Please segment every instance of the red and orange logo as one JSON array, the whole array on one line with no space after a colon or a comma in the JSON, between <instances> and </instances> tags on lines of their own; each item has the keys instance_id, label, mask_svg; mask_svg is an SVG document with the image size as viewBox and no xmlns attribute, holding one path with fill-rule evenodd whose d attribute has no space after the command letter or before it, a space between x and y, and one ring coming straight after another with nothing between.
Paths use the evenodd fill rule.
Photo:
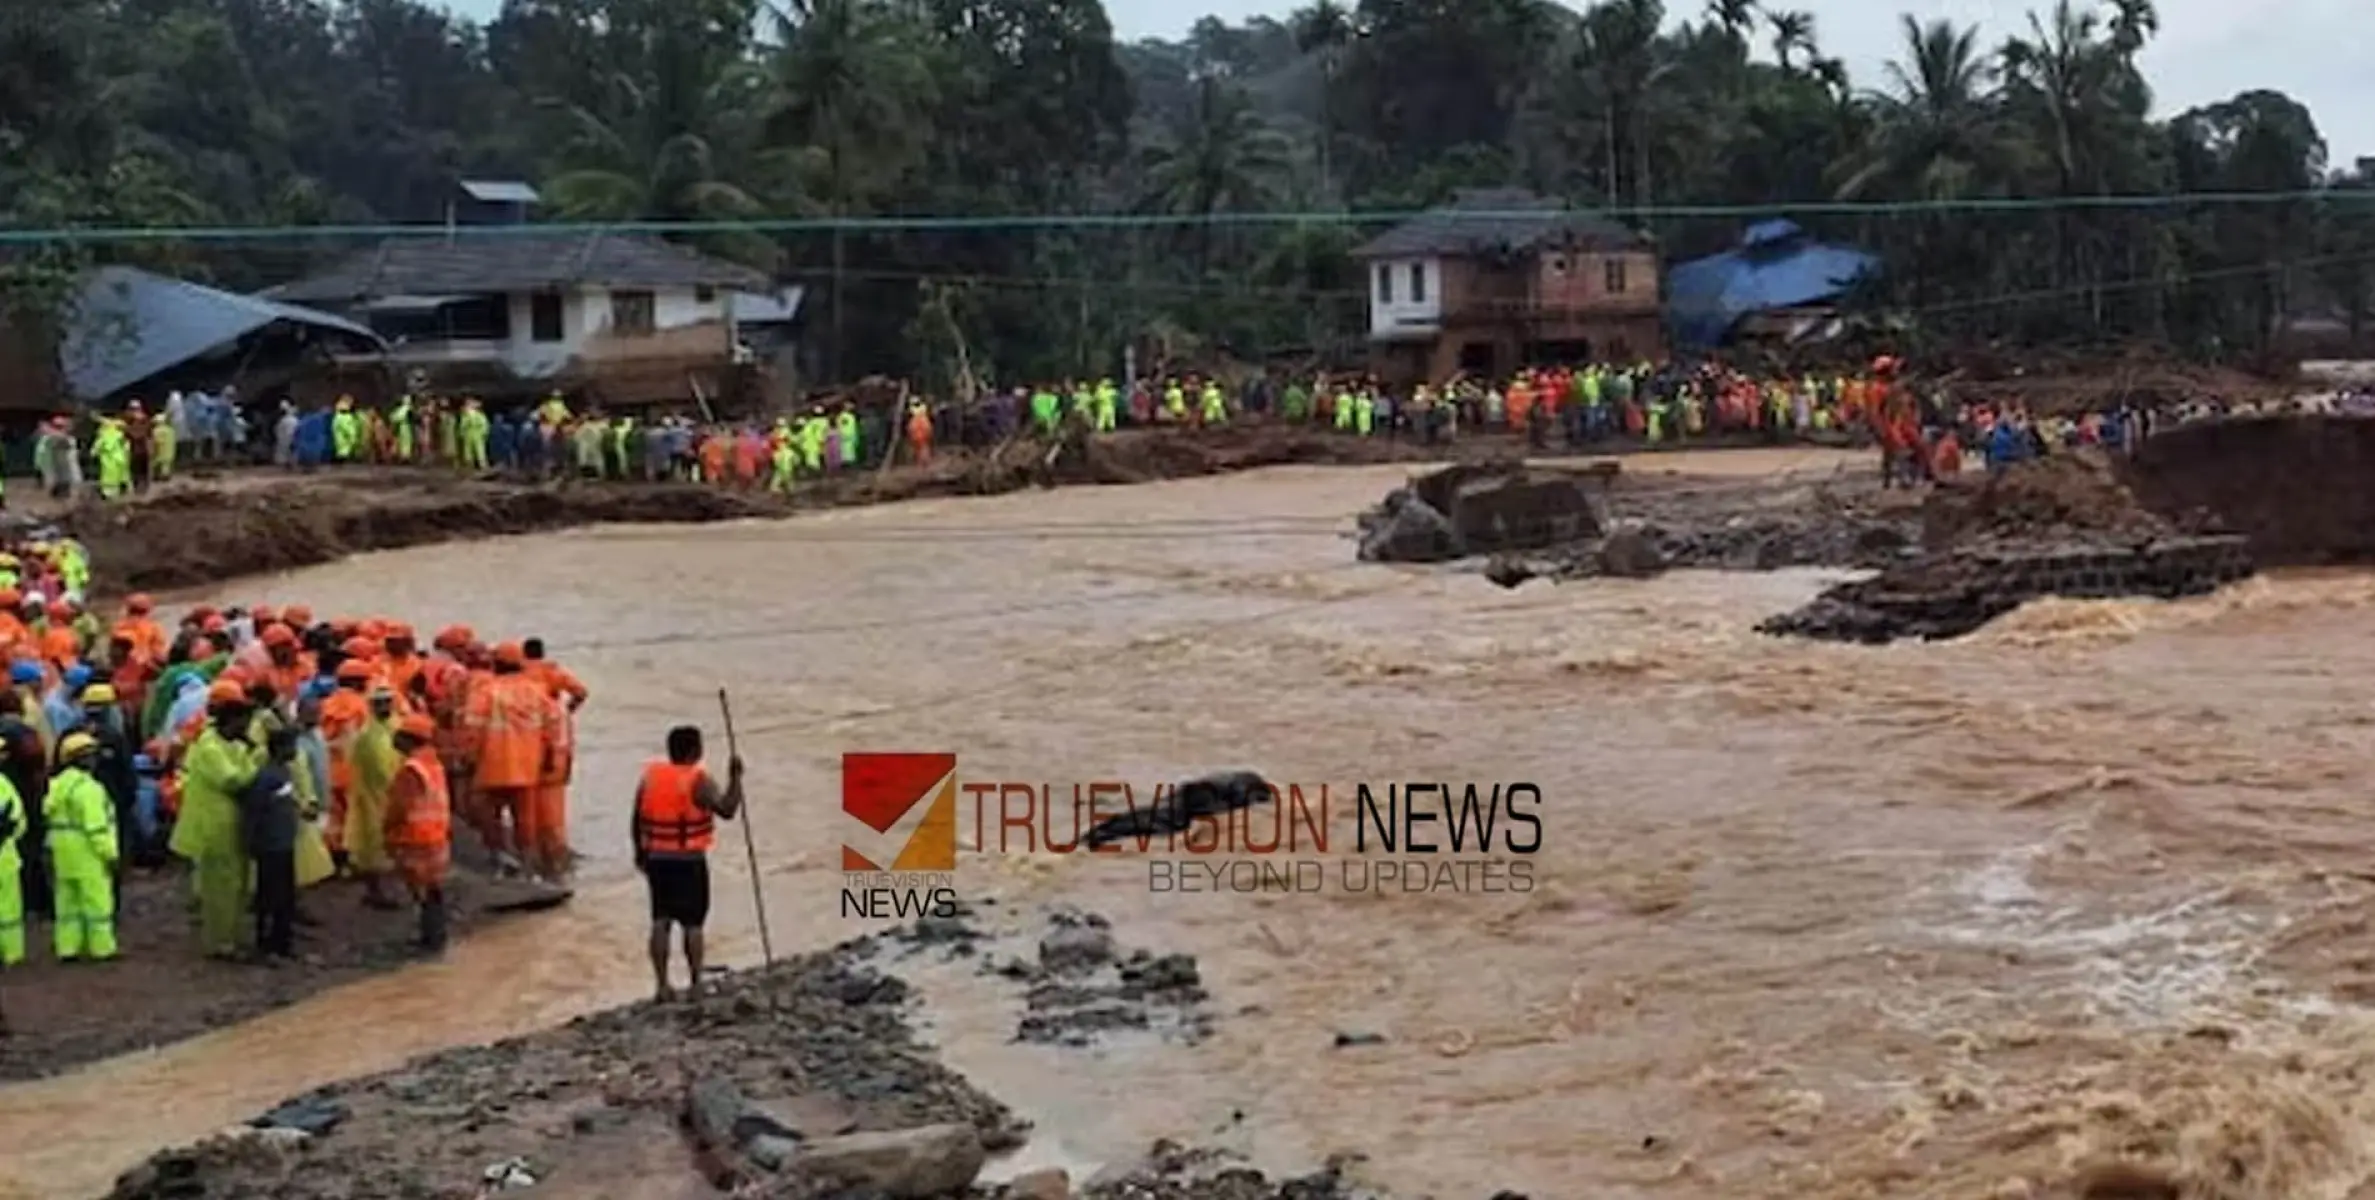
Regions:
<instances>
[{"instance_id":1,"label":"red and orange logo","mask_svg":"<svg viewBox=\"0 0 2375 1200\"><path fill-rule=\"evenodd\" d=\"M894 871L953 872L956 859L956 756L952 753L850 753L843 755L842 808L853 821L845 833L842 869L855 872Z\"/></svg>"}]
</instances>

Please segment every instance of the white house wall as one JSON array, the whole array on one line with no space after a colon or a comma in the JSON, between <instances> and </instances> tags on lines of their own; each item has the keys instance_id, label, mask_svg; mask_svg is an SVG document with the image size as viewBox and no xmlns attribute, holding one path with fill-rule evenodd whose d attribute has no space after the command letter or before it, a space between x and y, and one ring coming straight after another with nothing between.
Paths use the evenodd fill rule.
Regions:
<instances>
[{"instance_id":1,"label":"white house wall","mask_svg":"<svg viewBox=\"0 0 2375 1200\"><path fill-rule=\"evenodd\" d=\"M604 288L585 288L563 293L562 338L556 342L535 341L531 293L514 293L508 296L511 337L501 348L504 360L522 374L538 375L579 354L589 341L608 332L611 325L611 290ZM658 290L654 291L654 332L726 320L726 292L717 290L706 301L692 288Z\"/></svg>"},{"instance_id":2,"label":"white house wall","mask_svg":"<svg viewBox=\"0 0 2375 1200\"><path fill-rule=\"evenodd\" d=\"M1439 259L1379 259L1367 263L1372 337L1383 338L1431 331L1439 326L1442 314L1443 273ZM1380 271L1390 275L1391 291L1381 284ZM1414 288L1414 271L1424 286Z\"/></svg>"}]
</instances>

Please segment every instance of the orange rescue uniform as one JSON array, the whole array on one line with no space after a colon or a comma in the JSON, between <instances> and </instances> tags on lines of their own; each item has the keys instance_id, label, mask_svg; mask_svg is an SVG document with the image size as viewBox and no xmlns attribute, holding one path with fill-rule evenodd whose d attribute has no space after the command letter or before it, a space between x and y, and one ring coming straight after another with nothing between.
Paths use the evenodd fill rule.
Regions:
<instances>
[{"instance_id":1,"label":"orange rescue uniform","mask_svg":"<svg viewBox=\"0 0 2375 1200\"><path fill-rule=\"evenodd\" d=\"M450 865L451 805L446 772L433 747L424 745L408 754L391 783L384 829L387 849L400 877L417 897L442 885Z\"/></svg>"},{"instance_id":2,"label":"orange rescue uniform","mask_svg":"<svg viewBox=\"0 0 2375 1200\"><path fill-rule=\"evenodd\" d=\"M532 797L547 775L548 760L562 739L559 708L540 680L524 672L493 675L470 689L464 716L464 738L473 761L472 784L483 799L486 831L495 835L498 853L507 847L501 836L502 812L510 812L513 840L520 851L547 844Z\"/></svg>"}]
</instances>

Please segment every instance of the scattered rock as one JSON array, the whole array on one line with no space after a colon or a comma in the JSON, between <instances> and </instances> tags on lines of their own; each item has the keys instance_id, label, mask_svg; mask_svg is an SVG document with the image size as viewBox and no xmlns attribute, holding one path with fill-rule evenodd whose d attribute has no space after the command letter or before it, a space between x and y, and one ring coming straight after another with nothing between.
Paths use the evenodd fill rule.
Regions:
<instances>
[{"instance_id":1,"label":"scattered rock","mask_svg":"<svg viewBox=\"0 0 2375 1200\"><path fill-rule=\"evenodd\" d=\"M486 1168L518 1159L543 1190L592 1167L576 1159L547 1163L556 1131L569 1138L573 1155L632 1151L646 1135L675 1143L672 1117L693 1131L696 1151L684 1161L687 1184L782 1183L794 1197L804 1147L856 1132L952 1125L968 1128L986 1150L1017 1146L1025 1127L1012 1113L936 1061L920 1046L906 1018L907 988L863 967L867 942L725 976L703 994L666 1005L642 1003L590 1015L530 1036L428 1056L388 1074L335 1084L300 1099L340 1106L347 1114L329 1137L311 1138L298 1129L244 1129L233 1137L161 1153L120 1179L111 1200L168 1200L268 1196L281 1200L350 1200L357 1196L477 1196L487 1185ZM265 1139L289 1139L302 1153L273 1148Z\"/></svg>"},{"instance_id":2,"label":"scattered rock","mask_svg":"<svg viewBox=\"0 0 2375 1200\"><path fill-rule=\"evenodd\" d=\"M1103 1035L1127 1031L1149 1031L1192 1044L1210 1035L1212 1024L1198 966L1192 954L1156 955L1142 949L1122 955L1102 917L1061 912L1050 917L1052 929L1040 944L1038 965L1008 963L989 972L1029 982L1015 1038L1018 1042L1079 1047L1095 1044Z\"/></svg>"},{"instance_id":3,"label":"scattered rock","mask_svg":"<svg viewBox=\"0 0 2375 1200\"><path fill-rule=\"evenodd\" d=\"M1074 974L1096 969L1111 962L1116 954L1114 939L1104 919L1093 915L1083 919L1059 919L1056 928L1039 943L1038 952L1040 964L1048 971L1059 974Z\"/></svg>"},{"instance_id":4,"label":"scattered rock","mask_svg":"<svg viewBox=\"0 0 2375 1200\"><path fill-rule=\"evenodd\" d=\"M1655 541L1639 526L1618 528L1601 541L1597 552L1599 570L1602 575L1621 578L1649 578L1663 573L1667 568L1667 558Z\"/></svg>"},{"instance_id":5,"label":"scattered rock","mask_svg":"<svg viewBox=\"0 0 2375 1200\"><path fill-rule=\"evenodd\" d=\"M249 1124L260 1129L282 1129L299 1131L318 1137L331 1131L347 1118L349 1111L345 1105L326 1099L309 1097L288 1101L253 1119Z\"/></svg>"},{"instance_id":6,"label":"scattered rock","mask_svg":"<svg viewBox=\"0 0 2375 1200\"><path fill-rule=\"evenodd\" d=\"M1047 1168L1022 1174L1005 1184L1002 1191L1003 1200L1070 1200L1073 1194L1068 1173L1059 1168Z\"/></svg>"},{"instance_id":7,"label":"scattered rock","mask_svg":"<svg viewBox=\"0 0 2375 1200\"><path fill-rule=\"evenodd\" d=\"M855 1134L811 1143L791 1165L800 1173L895 1200L920 1200L958 1194L971 1185L986 1161L986 1152L975 1129L970 1125L942 1124L892 1132Z\"/></svg>"}]
</instances>

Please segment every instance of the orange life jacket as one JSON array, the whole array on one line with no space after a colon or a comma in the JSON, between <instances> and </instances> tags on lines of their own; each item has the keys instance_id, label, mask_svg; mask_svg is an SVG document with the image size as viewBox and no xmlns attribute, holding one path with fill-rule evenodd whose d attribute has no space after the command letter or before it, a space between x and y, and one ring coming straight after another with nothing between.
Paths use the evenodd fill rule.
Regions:
<instances>
[{"instance_id":1,"label":"orange life jacket","mask_svg":"<svg viewBox=\"0 0 2375 1200\"><path fill-rule=\"evenodd\" d=\"M707 853L714 844L715 824L711 813L696 802L695 793L697 782L705 776L701 764L680 765L663 759L646 764L637 795L638 846L647 853Z\"/></svg>"},{"instance_id":2,"label":"orange life jacket","mask_svg":"<svg viewBox=\"0 0 2375 1200\"><path fill-rule=\"evenodd\" d=\"M385 844L391 852L444 852L450 845L450 795L445 770L432 748L422 747L407 755L391 785Z\"/></svg>"}]
</instances>

